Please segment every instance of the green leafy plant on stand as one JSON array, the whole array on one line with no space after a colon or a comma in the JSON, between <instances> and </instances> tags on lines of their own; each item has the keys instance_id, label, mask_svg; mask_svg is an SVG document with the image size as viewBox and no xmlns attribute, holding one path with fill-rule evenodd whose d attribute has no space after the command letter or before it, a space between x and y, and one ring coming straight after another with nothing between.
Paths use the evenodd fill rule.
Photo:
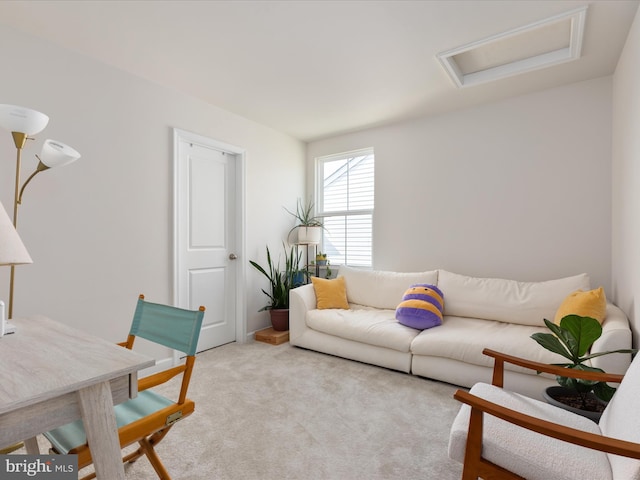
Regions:
<instances>
[{"instance_id":1,"label":"green leafy plant on stand","mask_svg":"<svg viewBox=\"0 0 640 480\"><path fill-rule=\"evenodd\" d=\"M330 279L332 275L332 270L330 266L330 261L327 261L326 268L325 278L328 279Z\"/></svg>"},{"instance_id":2,"label":"green leafy plant on stand","mask_svg":"<svg viewBox=\"0 0 640 480\"><path fill-rule=\"evenodd\" d=\"M296 212L292 212L285 207L282 207L298 221L298 226L302 226L311 227L316 226L320 227L323 226L322 221L317 217L313 216L314 202L310 199L304 204L301 199L298 199L296 208Z\"/></svg>"},{"instance_id":3,"label":"green leafy plant on stand","mask_svg":"<svg viewBox=\"0 0 640 480\"><path fill-rule=\"evenodd\" d=\"M295 230L300 227L324 227L321 219L313 215L314 207L314 202L310 199L305 203L300 199L298 199L295 212L291 211L285 207L282 207L297 220L297 224L289 231L288 236Z\"/></svg>"},{"instance_id":4,"label":"green leafy plant on stand","mask_svg":"<svg viewBox=\"0 0 640 480\"><path fill-rule=\"evenodd\" d=\"M632 354L636 353L637 349L621 349L605 352L589 353L593 344L602 334L602 325L594 318L575 315L567 315L561 319L560 326L544 318L546 325L553 333L535 333L530 336L544 348L560 355L570 361L566 363L553 364L572 369L605 373L602 369L585 364L590 359L615 353L623 353ZM587 396L592 393L599 399L605 402L611 401L616 389L604 382L557 376L556 379L559 385L575 391L581 400L582 406L586 409Z\"/></svg>"}]
</instances>

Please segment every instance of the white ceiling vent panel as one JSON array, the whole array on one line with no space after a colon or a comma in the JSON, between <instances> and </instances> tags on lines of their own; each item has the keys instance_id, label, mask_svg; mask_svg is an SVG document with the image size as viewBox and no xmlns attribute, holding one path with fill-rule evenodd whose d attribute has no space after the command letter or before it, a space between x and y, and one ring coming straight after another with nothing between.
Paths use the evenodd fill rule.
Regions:
<instances>
[{"instance_id":1,"label":"white ceiling vent panel","mask_svg":"<svg viewBox=\"0 0 640 480\"><path fill-rule=\"evenodd\" d=\"M475 42L438 54L438 59L457 87L464 87L479 84L543 68L578 59L581 53L582 42L587 6L580 8Z\"/></svg>"}]
</instances>

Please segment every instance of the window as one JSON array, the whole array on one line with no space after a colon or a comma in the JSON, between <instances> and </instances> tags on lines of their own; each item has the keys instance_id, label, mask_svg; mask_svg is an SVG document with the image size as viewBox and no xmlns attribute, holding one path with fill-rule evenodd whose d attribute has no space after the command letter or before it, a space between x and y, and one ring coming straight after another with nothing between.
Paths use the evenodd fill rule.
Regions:
<instances>
[{"instance_id":1,"label":"window","mask_svg":"<svg viewBox=\"0 0 640 480\"><path fill-rule=\"evenodd\" d=\"M373 148L348 153L317 158L317 216L322 218L324 226L322 248L332 263L355 266L372 267L372 223L374 207L374 157Z\"/></svg>"}]
</instances>

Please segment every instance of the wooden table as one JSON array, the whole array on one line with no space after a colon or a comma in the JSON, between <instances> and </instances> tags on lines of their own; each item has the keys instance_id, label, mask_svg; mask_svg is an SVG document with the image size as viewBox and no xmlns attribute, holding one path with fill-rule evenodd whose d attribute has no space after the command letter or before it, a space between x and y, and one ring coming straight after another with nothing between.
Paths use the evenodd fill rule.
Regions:
<instances>
[{"instance_id":1,"label":"wooden table","mask_svg":"<svg viewBox=\"0 0 640 480\"><path fill-rule=\"evenodd\" d=\"M35 436L79 418L83 420L88 441L90 445L97 478L107 480L124 480L124 468L122 463L113 406L137 395L137 371L155 364L152 359L54 321L41 315L11 321L17 325L17 332L0 338L0 449L24 439L29 454L39 453Z\"/></svg>"}]
</instances>

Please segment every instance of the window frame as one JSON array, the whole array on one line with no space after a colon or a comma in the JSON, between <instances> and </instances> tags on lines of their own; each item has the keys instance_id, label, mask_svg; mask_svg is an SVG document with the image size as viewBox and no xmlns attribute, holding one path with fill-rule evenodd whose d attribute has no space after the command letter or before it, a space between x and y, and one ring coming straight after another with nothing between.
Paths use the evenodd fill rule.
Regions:
<instances>
[{"instance_id":1,"label":"window frame","mask_svg":"<svg viewBox=\"0 0 640 480\"><path fill-rule=\"evenodd\" d=\"M371 246L370 265L365 266L359 265L353 265L361 268L372 269L374 261L374 252L373 248L374 228L375 192L375 154L373 146L366 148L315 157L315 203L316 209L315 216L322 220L327 217L352 217L366 215L370 215L371 219ZM373 188L374 192L373 207L369 209L349 210L339 210L328 212L324 212L324 190L323 165L327 162L346 159L366 155L373 155L374 161ZM325 230L323 229L321 241L319 245L320 249L324 250L325 234ZM349 255L347 254L345 263L349 266Z\"/></svg>"}]
</instances>

